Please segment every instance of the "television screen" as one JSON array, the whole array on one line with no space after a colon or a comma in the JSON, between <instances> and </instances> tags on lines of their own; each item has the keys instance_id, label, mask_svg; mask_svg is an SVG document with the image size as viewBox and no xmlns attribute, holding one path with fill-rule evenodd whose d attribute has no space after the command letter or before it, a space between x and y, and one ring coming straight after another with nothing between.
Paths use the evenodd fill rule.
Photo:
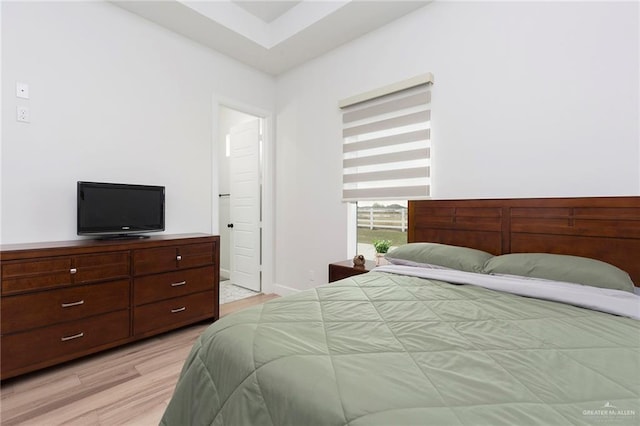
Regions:
<instances>
[{"instance_id":1,"label":"television screen","mask_svg":"<svg viewBox=\"0 0 640 426\"><path fill-rule=\"evenodd\" d=\"M165 191L164 186L139 185L89 182L78 181L77 186L77 235L115 236L136 234L150 232L164 231L165 225L164 211Z\"/></svg>"}]
</instances>

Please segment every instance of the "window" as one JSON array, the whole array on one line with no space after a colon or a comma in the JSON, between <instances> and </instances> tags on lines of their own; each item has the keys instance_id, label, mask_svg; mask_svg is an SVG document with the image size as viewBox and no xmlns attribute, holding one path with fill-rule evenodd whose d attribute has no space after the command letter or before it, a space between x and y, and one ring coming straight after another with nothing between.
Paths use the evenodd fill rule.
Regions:
<instances>
[{"instance_id":1,"label":"window","mask_svg":"<svg viewBox=\"0 0 640 426\"><path fill-rule=\"evenodd\" d=\"M392 247L407 243L407 200L428 198L430 193L431 121L431 87L434 77L429 73L399 83L343 100L340 104L343 114L343 200L355 203L355 208L350 208L350 238L358 239L356 246L350 244L349 253L364 254L369 260L375 257L374 240L390 240Z\"/></svg>"},{"instance_id":2,"label":"window","mask_svg":"<svg viewBox=\"0 0 640 426\"><path fill-rule=\"evenodd\" d=\"M392 249L393 248L407 243L407 224L408 220L407 207L407 200L384 200L382 201L365 201L357 202L357 253L362 254L368 259L374 259L376 252L372 243L377 240L390 240Z\"/></svg>"}]
</instances>

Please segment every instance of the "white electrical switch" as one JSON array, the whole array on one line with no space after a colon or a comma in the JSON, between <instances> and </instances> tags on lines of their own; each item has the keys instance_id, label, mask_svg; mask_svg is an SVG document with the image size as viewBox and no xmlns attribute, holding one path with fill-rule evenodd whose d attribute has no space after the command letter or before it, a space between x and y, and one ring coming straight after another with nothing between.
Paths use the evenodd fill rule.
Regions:
<instances>
[{"instance_id":1,"label":"white electrical switch","mask_svg":"<svg viewBox=\"0 0 640 426\"><path fill-rule=\"evenodd\" d=\"M19 106L17 108L17 120L18 122L22 122L29 123L30 120L29 115L29 107Z\"/></svg>"},{"instance_id":2,"label":"white electrical switch","mask_svg":"<svg viewBox=\"0 0 640 426\"><path fill-rule=\"evenodd\" d=\"M16 95L18 98L29 99L29 85L25 83L18 82L16 85Z\"/></svg>"}]
</instances>

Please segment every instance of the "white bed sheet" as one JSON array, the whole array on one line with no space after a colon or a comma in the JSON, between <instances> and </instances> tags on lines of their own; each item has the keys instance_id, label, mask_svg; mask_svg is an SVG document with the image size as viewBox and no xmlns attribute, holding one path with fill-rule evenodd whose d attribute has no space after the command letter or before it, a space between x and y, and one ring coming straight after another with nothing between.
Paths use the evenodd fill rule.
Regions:
<instances>
[{"instance_id":1,"label":"white bed sheet","mask_svg":"<svg viewBox=\"0 0 640 426\"><path fill-rule=\"evenodd\" d=\"M555 301L640 320L640 295L625 291L593 287L579 284L546 280L508 275L496 275L473 273L449 269L438 269L399 265L384 265L373 269L376 271L439 280L459 284L467 284L529 297Z\"/></svg>"}]
</instances>

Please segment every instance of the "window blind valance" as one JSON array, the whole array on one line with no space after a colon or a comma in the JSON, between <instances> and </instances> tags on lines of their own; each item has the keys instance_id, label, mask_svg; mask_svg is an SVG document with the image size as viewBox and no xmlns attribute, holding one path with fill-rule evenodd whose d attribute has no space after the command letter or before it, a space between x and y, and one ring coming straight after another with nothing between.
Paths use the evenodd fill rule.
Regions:
<instances>
[{"instance_id":1,"label":"window blind valance","mask_svg":"<svg viewBox=\"0 0 640 426\"><path fill-rule=\"evenodd\" d=\"M343 201L428 198L430 194L430 112L432 74L416 77L416 78L348 99L340 103L343 113Z\"/></svg>"}]
</instances>

